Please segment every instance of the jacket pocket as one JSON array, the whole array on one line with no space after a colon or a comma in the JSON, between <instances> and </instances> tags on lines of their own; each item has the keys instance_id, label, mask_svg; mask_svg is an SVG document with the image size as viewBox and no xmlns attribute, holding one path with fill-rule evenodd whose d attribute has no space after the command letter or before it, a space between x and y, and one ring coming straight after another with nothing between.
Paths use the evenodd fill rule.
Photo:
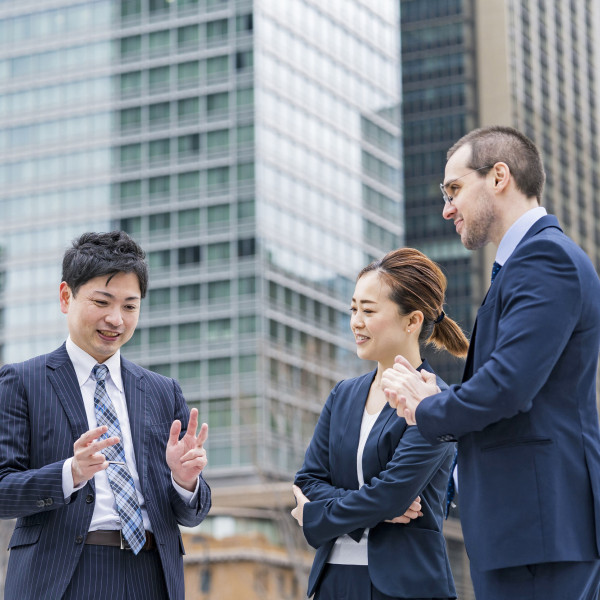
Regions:
<instances>
[{"instance_id":1,"label":"jacket pocket","mask_svg":"<svg viewBox=\"0 0 600 600\"><path fill-rule=\"evenodd\" d=\"M12 548L34 544L38 542L43 526L42 524L36 524L36 525L16 527L12 535L8 548Z\"/></svg>"},{"instance_id":2,"label":"jacket pocket","mask_svg":"<svg viewBox=\"0 0 600 600\"><path fill-rule=\"evenodd\" d=\"M484 445L482 445L481 450L483 452L498 450L520 446L531 446L552 444L553 440L549 438L535 437L529 437L525 438L516 438L498 441Z\"/></svg>"}]
</instances>

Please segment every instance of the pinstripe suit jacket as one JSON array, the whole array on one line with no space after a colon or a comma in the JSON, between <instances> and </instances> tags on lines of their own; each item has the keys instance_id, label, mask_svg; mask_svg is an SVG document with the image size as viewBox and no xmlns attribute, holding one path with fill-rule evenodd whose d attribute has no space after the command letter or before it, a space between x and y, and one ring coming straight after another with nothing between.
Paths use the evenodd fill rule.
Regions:
<instances>
[{"instance_id":1,"label":"pinstripe suit jacket","mask_svg":"<svg viewBox=\"0 0 600 600\"><path fill-rule=\"evenodd\" d=\"M75 372L64 345L54 352L0 369L0 518L18 518L9 546L10 555L5 588L5 600L17 600L48 598L57 599L63 595L79 560L92 515L95 498L94 479L66 500L62 495L62 469L64 461L73 455L73 444L89 427ZM122 375L141 487L157 544L170 599L184 600L183 561L184 550L178 525L193 526L202 522L210 507L210 489L201 476L198 506L190 509L172 486L170 472L164 457L172 421L179 418L184 425L188 423L189 411L177 382L142 368L121 358Z\"/></svg>"}]
</instances>

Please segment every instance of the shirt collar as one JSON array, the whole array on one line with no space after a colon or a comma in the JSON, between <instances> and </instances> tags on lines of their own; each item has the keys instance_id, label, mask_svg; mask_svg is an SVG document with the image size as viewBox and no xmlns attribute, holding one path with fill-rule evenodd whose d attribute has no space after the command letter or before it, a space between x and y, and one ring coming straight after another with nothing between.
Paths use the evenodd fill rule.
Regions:
<instances>
[{"instance_id":1,"label":"shirt collar","mask_svg":"<svg viewBox=\"0 0 600 600\"><path fill-rule=\"evenodd\" d=\"M535 222L547 214L545 207L536 207L526 212L512 224L503 237L498 247L495 261L503 266L527 232Z\"/></svg>"},{"instance_id":2,"label":"shirt collar","mask_svg":"<svg viewBox=\"0 0 600 600\"><path fill-rule=\"evenodd\" d=\"M97 360L88 354L73 342L69 335L66 341L66 349L70 359L74 367L79 385L82 387L90 377L93 367L97 364ZM107 366L109 373L111 379L120 392L123 392L123 388L121 372L120 350L118 350L112 356L103 363Z\"/></svg>"}]
</instances>

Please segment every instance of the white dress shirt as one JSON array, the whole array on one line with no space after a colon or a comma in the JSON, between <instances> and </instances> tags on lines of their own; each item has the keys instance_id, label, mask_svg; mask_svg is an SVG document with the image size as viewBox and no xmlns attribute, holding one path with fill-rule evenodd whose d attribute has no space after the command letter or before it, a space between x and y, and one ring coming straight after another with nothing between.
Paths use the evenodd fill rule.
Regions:
<instances>
[{"instance_id":1,"label":"white dress shirt","mask_svg":"<svg viewBox=\"0 0 600 600\"><path fill-rule=\"evenodd\" d=\"M535 222L547 214L546 208L541 207L536 207L526 212L512 224L503 237L498 247L495 261L502 266L503 266L527 232Z\"/></svg>"},{"instance_id":2,"label":"white dress shirt","mask_svg":"<svg viewBox=\"0 0 600 600\"><path fill-rule=\"evenodd\" d=\"M119 421L121 432L121 443L123 447L128 468L132 476L141 510L145 529L152 532L152 526L150 522L141 490L134 451L128 414L121 373L120 350L104 362L108 369L106 380L106 390L112 402ZM97 426L94 404L94 394L97 381L92 377L91 372L97 361L76 345L69 336L66 342L66 350L73 365L81 391L89 428L94 430ZM96 494L93 514L89 530L110 529L122 529L114 496L105 470L101 470L94 475ZM63 465L62 480L64 497L68 498L72 493L84 487L87 481L75 488L72 473L71 465L73 458L69 458ZM185 502L191 507L196 500L198 491L198 484L194 493L180 487L171 477L174 487Z\"/></svg>"}]
</instances>

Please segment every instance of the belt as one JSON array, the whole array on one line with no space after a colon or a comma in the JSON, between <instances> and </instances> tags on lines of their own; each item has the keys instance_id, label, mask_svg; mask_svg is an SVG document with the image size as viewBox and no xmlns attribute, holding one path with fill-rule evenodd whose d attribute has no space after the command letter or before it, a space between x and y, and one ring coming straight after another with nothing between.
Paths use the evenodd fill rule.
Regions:
<instances>
[{"instance_id":1,"label":"belt","mask_svg":"<svg viewBox=\"0 0 600 600\"><path fill-rule=\"evenodd\" d=\"M118 547L124 550L131 550L131 549L127 541L123 538L121 530L95 530L93 531L89 531L85 540L85 544ZM146 541L140 550L151 550L156 548L156 541L152 531L145 531Z\"/></svg>"}]
</instances>

